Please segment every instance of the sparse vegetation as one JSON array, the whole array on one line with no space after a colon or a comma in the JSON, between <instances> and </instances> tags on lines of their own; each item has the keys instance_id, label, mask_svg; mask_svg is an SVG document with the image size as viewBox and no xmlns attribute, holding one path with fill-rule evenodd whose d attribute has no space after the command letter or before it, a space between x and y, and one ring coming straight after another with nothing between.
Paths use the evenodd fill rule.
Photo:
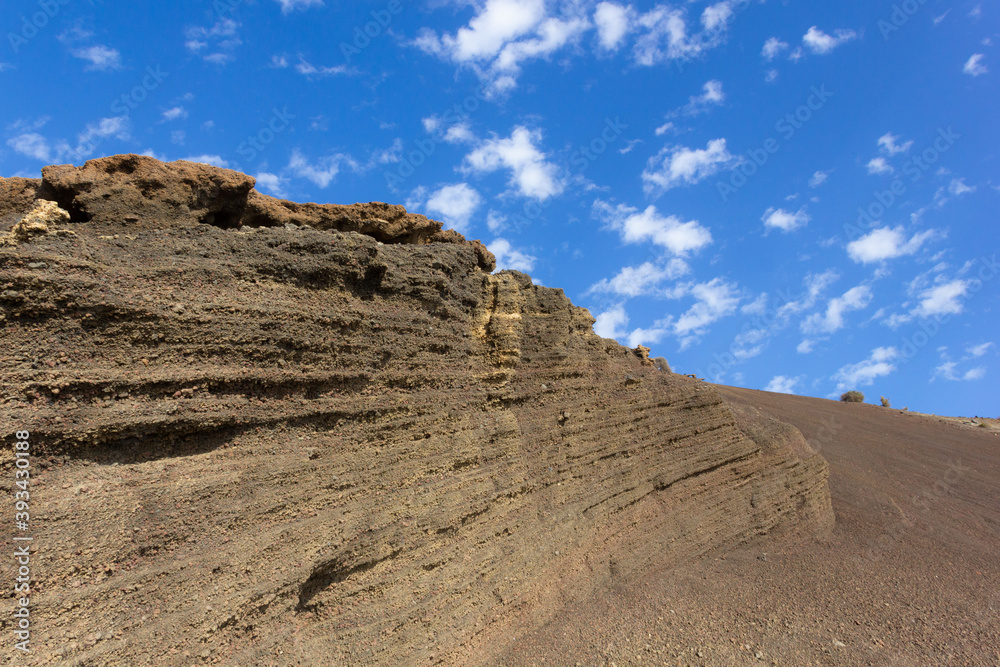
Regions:
<instances>
[{"instance_id":1,"label":"sparse vegetation","mask_svg":"<svg viewBox=\"0 0 1000 667\"><path fill-rule=\"evenodd\" d=\"M890 400L883 396L880 397L881 406L886 408L890 408L891 406Z\"/></svg>"},{"instance_id":2,"label":"sparse vegetation","mask_svg":"<svg viewBox=\"0 0 1000 667\"><path fill-rule=\"evenodd\" d=\"M840 400L844 402L849 402L860 403L864 402L864 394L861 392L852 390L842 394Z\"/></svg>"}]
</instances>

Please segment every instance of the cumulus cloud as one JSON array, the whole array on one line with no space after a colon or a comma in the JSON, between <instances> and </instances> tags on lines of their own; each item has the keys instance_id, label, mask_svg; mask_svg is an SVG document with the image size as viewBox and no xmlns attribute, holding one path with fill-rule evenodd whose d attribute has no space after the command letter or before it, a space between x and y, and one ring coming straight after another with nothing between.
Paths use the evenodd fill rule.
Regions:
<instances>
[{"instance_id":1,"label":"cumulus cloud","mask_svg":"<svg viewBox=\"0 0 1000 667\"><path fill-rule=\"evenodd\" d=\"M466 156L463 165L464 170L468 172L485 173L507 168L511 173L509 184L523 196L541 200L545 200L562 193L565 186L559 177L557 167L546 159L545 154L535 145L541 142L542 136L540 131L517 126L508 138L494 137L481 143L478 147Z\"/></svg>"},{"instance_id":2,"label":"cumulus cloud","mask_svg":"<svg viewBox=\"0 0 1000 667\"><path fill-rule=\"evenodd\" d=\"M725 101L725 96L721 82L717 80L710 80L703 85L703 94L689 97L689 102L684 106L669 114L669 117L674 117L682 115L687 116L695 116L708 111L711 107L720 105ZM657 135L662 134L658 128Z\"/></svg>"},{"instance_id":3,"label":"cumulus cloud","mask_svg":"<svg viewBox=\"0 0 1000 667\"><path fill-rule=\"evenodd\" d=\"M870 304L873 297L871 289L863 285L852 288L841 296L830 300L824 313L815 313L802 322L801 329L806 335L832 334L845 326L844 315L850 312L864 309Z\"/></svg>"},{"instance_id":4,"label":"cumulus cloud","mask_svg":"<svg viewBox=\"0 0 1000 667\"><path fill-rule=\"evenodd\" d=\"M895 361L899 359L901 353L894 347L880 347L873 350L868 358L858 363L847 365L841 368L832 378L838 383L838 391L853 389L859 386L870 386L879 377L888 376L896 370Z\"/></svg>"},{"instance_id":5,"label":"cumulus cloud","mask_svg":"<svg viewBox=\"0 0 1000 667\"><path fill-rule=\"evenodd\" d=\"M46 162L50 161L52 154L52 149L48 141L43 135L33 132L18 135L8 139L7 145L19 154L41 161Z\"/></svg>"},{"instance_id":6,"label":"cumulus cloud","mask_svg":"<svg viewBox=\"0 0 1000 667\"><path fill-rule=\"evenodd\" d=\"M894 156L898 154L908 152L912 147L915 141L911 140L900 144L898 142L899 137L891 133L887 133L878 139L878 145L881 150L890 156Z\"/></svg>"},{"instance_id":7,"label":"cumulus cloud","mask_svg":"<svg viewBox=\"0 0 1000 667\"><path fill-rule=\"evenodd\" d=\"M185 29L185 47L193 53L198 54L206 61L215 64L225 64L233 59L232 53L242 42L239 33L240 24L230 18L223 18L209 28L198 26L191 26Z\"/></svg>"},{"instance_id":8,"label":"cumulus cloud","mask_svg":"<svg viewBox=\"0 0 1000 667\"><path fill-rule=\"evenodd\" d=\"M957 362L945 362L935 368L933 378L941 378L950 381L973 381L983 379L986 375L986 367L977 367L969 370L963 373L956 371L958 366Z\"/></svg>"},{"instance_id":9,"label":"cumulus cloud","mask_svg":"<svg viewBox=\"0 0 1000 667\"><path fill-rule=\"evenodd\" d=\"M937 235L937 231L932 229L918 233L907 239L903 226L893 228L879 228L847 245L847 251L853 261L865 264L897 258L902 256L915 254L925 242Z\"/></svg>"},{"instance_id":10,"label":"cumulus cloud","mask_svg":"<svg viewBox=\"0 0 1000 667\"><path fill-rule=\"evenodd\" d=\"M624 6L610 2L602 2L597 5L594 15L594 23L597 28L599 40L602 47L607 50L617 50L622 45L634 19L634 10L629 6Z\"/></svg>"},{"instance_id":11,"label":"cumulus cloud","mask_svg":"<svg viewBox=\"0 0 1000 667\"><path fill-rule=\"evenodd\" d=\"M773 378L764 389L764 391L788 394L795 394L794 388L800 382L799 378L789 377L780 375Z\"/></svg>"},{"instance_id":12,"label":"cumulus cloud","mask_svg":"<svg viewBox=\"0 0 1000 667\"><path fill-rule=\"evenodd\" d=\"M534 268L537 258L522 251L515 249L509 241L503 238L498 238L486 246L493 253L496 258L497 266L498 270L510 269L527 273L531 272Z\"/></svg>"},{"instance_id":13,"label":"cumulus cloud","mask_svg":"<svg viewBox=\"0 0 1000 667\"><path fill-rule=\"evenodd\" d=\"M959 279L956 279L930 288L922 292L920 296L921 301L913 313L923 317L935 317L960 314L963 310L962 298L968 293L970 282Z\"/></svg>"},{"instance_id":14,"label":"cumulus cloud","mask_svg":"<svg viewBox=\"0 0 1000 667\"><path fill-rule=\"evenodd\" d=\"M763 46L761 54L764 59L769 62L774 60L782 51L789 48L789 44L775 37L772 37L767 40Z\"/></svg>"},{"instance_id":15,"label":"cumulus cloud","mask_svg":"<svg viewBox=\"0 0 1000 667\"><path fill-rule=\"evenodd\" d=\"M828 34L814 26L812 26L803 37L803 45L815 54L827 54L833 51L837 47L856 38L858 34L852 30L836 30L833 36Z\"/></svg>"},{"instance_id":16,"label":"cumulus cloud","mask_svg":"<svg viewBox=\"0 0 1000 667\"><path fill-rule=\"evenodd\" d=\"M85 68L86 70L99 71L105 71L121 69L122 65L119 51L113 48L103 45L95 45L87 47L75 49L71 52L74 57L87 61L89 63Z\"/></svg>"},{"instance_id":17,"label":"cumulus cloud","mask_svg":"<svg viewBox=\"0 0 1000 667\"><path fill-rule=\"evenodd\" d=\"M816 171L810 179L809 184L810 187L815 188L825 183L829 176L829 172L820 171Z\"/></svg>"},{"instance_id":18,"label":"cumulus cloud","mask_svg":"<svg viewBox=\"0 0 1000 667\"><path fill-rule=\"evenodd\" d=\"M287 179L283 178L279 175L267 172L260 172L255 175L256 183L255 187L258 190L283 199L288 197L287 184Z\"/></svg>"},{"instance_id":19,"label":"cumulus cloud","mask_svg":"<svg viewBox=\"0 0 1000 667\"><path fill-rule=\"evenodd\" d=\"M724 282L720 277L709 282L694 285L689 292L696 298L696 303L676 320L671 320L671 327L674 333L682 339L682 347L685 347L698 336L704 333L709 325L735 312L740 302L740 297L736 285Z\"/></svg>"},{"instance_id":20,"label":"cumulus cloud","mask_svg":"<svg viewBox=\"0 0 1000 667\"><path fill-rule=\"evenodd\" d=\"M765 213L762 218L766 228L770 229L772 228L779 229L785 232L789 232L804 226L811 220L810 216L806 213L804 208L794 213L789 212L783 209L769 208Z\"/></svg>"},{"instance_id":21,"label":"cumulus cloud","mask_svg":"<svg viewBox=\"0 0 1000 667\"><path fill-rule=\"evenodd\" d=\"M347 154L335 154L323 157L315 161L311 161L305 157L299 149L294 149L288 165L288 170L298 177L305 178L321 188L325 188L334 181L343 164L357 168L356 162Z\"/></svg>"},{"instance_id":22,"label":"cumulus cloud","mask_svg":"<svg viewBox=\"0 0 1000 667\"><path fill-rule=\"evenodd\" d=\"M725 139L716 139L708 142L706 149L696 149L680 146L666 146L655 156L650 158L642 175L645 191L649 194L659 194L665 191L684 184L693 185L711 176L720 170L734 165L739 160L728 152Z\"/></svg>"},{"instance_id":23,"label":"cumulus cloud","mask_svg":"<svg viewBox=\"0 0 1000 667\"><path fill-rule=\"evenodd\" d=\"M688 25L687 10L660 3L642 14L630 5L607 1L599 2L590 12L590 3L578 2L555 3L544 0L478 0L472 3L476 12L469 22L452 33L424 28L412 43L425 52L471 69L488 82L491 93L502 94L516 87L522 64L529 60L546 59L577 43L584 34L595 30L599 47L606 52L622 50L632 40L631 56L638 65L649 66L673 60L693 58L722 43L737 0L723 0L705 7L700 14L701 29Z\"/></svg>"},{"instance_id":24,"label":"cumulus cloud","mask_svg":"<svg viewBox=\"0 0 1000 667\"><path fill-rule=\"evenodd\" d=\"M815 306L820 296L841 277L835 270L831 269L819 274L808 274L804 281L806 293L801 299L791 300L782 305L778 310L778 315L782 318L786 318L794 314L808 310Z\"/></svg>"},{"instance_id":25,"label":"cumulus cloud","mask_svg":"<svg viewBox=\"0 0 1000 667\"><path fill-rule=\"evenodd\" d=\"M963 72L974 77L988 73L988 69L982 62L985 56L982 54L975 54L963 65Z\"/></svg>"},{"instance_id":26,"label":"cumulus cloud","mask_svg":"<svg viewBox=\"0 0 1000 667\"><path fill-rule=\"evenodd\" d=\"M674 258L664 264L646 262L639 266L624 267L617 275L610 279L604 278L589 289L587 293L608 293L628 297L635 297L643 295L653 295L664 281L676 279L690 272L690 268L686 262L679 258Z\"/></svg>"},{"instance_id":27,"label":"cumulus cloud","mask_svg":"<svg viewBox=\"0 0 1000 667\"><path fill-rule=\"evenodd\" d=\"M606 338L619 338L624 337L626 333L624 329L630 321L623 305L617 305L608 310L598 314L595 318L594 330L597 335Z\"/></svg>"},{"instance_id":28,"label":"cumulus cloud","mask_svg":"<svg viewBox=\"0 0 1000 667\"><path fill-rule=\"evenodd\" d=\"M430 214L439 214L448 226L463 234L468 229L470 220L472 216L482 203L482 198L476 190L464 183L458 183L441 187L429 196L424 209Z\"/></svg>"},{"instance_id":29,"label":"cumulus cloud","mask_svg":"<svg viewBox=\"0 0 1000 667\"><path fill-rule=\"evenodd\" d=\"M984 356L988 352L990 348L994 347L994 342L988 342L976 346L972 346L968 347L966 351L973 357L977 357L976 358Z\"/></svg>"},{"instance_id":30,"label":"cumulus cloud","mask_svg":"<svg viewBox=\"0 0 1000 667\"><path fill-rule=\"evenodd\" d=\"M618 232L625 243L645 243L650 242L665 248L675 255L683 257L712 243L712 237L710 231L695 220L685 222L674 216L662 216L652 204L643 211L621 204L614 206L598 200L594 205L594 214L607 220L607 225Z\"/></svg>"},{"instance_id":31,"label":"cumulus cloud","mask_svg":"<svg viewBox=\"0 0 1000 667\"><path fill-rule=\"evenodd\" d=\"M183 106L176 106L166 110L162 114L163 121L171 121L186 118L188 117L188 113Z\"/></svg>"},{"instance_id":32,"label":"cumulus cloud","mask_svg":"<svg viewBox=\"0 0 1000 667\"><path fill-rule=\"evenodd\" d=\"M867 165L868 173L874 175L881 175L893 173L894 169L883 156L871 159Z\"/></svg>"}]
</instances>

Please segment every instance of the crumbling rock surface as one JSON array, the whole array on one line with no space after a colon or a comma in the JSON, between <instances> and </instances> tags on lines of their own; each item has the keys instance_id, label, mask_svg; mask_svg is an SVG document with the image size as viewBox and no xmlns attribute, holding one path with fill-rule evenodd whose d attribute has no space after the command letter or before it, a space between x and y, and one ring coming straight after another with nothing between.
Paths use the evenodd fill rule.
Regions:
<instances>
[{"instance_id":1,"label":"crumbling rock surface","mask_svg":"<svg viewBox=\"0 0 1000 667\"><path fill-rule=\"evenodd\" d=\"M565 605L632 576L737 545L774 529L823 534L832 520L825 462L789 430L735 415L705 383L659 370L647 355L594 335L590 313L572 305L561 290L535 286L524 273L486 274L476 247L461 243L384 244L365 233L295 227L185 225L180 205L158 226L154 217L111 234L105 223L80 222L73 237L45 235L0 252L0 412L8 429L31 431L33 544L32 651L20 664L189 665L200 661L231 665L486 664ZM13 494L13 451L4 449L0 489ZM93 217L128 210L87 198L83 204ZM121 179L115 191L134 198L141 187ZM12 637L12 616L0 614L0 633ZM143 212L167 210L133 198ZM199 211L225 210L206 198Z\"/></svg>"},{"instance_id":2,"label":"crumbling rock surface","mask_svg":"<svg viewBox=\"0 0 1000 667\"><path fill-rule=\"evenodd\" d=\"M32 179L17 177L0 178L0 224L5 223L8 219L11 224L18 218L25 215L33 208L37 190L41 183L41 179Z\"/></svg>"},{"instance_id":3,"label":"crumbling rock surface","mask_svg":"<svg viewBox=\"0 0 1000 667\"><path fill-rule=\"evenodd\" d=\"M402 206L376 202L345 205L290 202L265 195L255 190L253 177L231 170L183 160L165 163L148 156L128 154L90 160L81 167L59 165L42 168L43 181L19 178L0 179L0 220L11 214L23 215L29 210L35 197L56 202L70 213L73 222L88 222L95 226L159 229L207 224L221 228L303 226L324 230L361 233L384 243L403 244L454 243L473 246L480 267L487 271L496 269L495 258L480 241L469 241L453 230L442 231L442 223L407 211Z\"/></svg>"}]
</instances>

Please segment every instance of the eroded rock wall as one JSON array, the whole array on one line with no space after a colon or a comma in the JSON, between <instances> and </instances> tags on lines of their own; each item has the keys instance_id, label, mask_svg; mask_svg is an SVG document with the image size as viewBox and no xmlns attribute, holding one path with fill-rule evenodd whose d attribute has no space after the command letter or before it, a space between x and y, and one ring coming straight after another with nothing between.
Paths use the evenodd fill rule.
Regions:
<instances>
[{"instance_id":1,"label":"eroded rock wall","mask_svg":"<svg viewBox=\"0 0 1000 667\"><path fill-rule=\"evenodd\" d=\"M32 432L38 585L32 598L37 652L23 664L244 664L468 664L493 654L569 600L633 574L743 542L774 528L821 532L832 522L825 463L795 433L735 416L704 383L659 370L648 358L592 333L593 318L557 290L535 286L523 273L486 274L475 246L459 243L386 244L360 233L272 227L225 229L208 225L156 227L149 220L115 234L94 223L76 224L76 236L44 235L0 252L1 411L6 424Z\"/></svg>"}]
</instances>

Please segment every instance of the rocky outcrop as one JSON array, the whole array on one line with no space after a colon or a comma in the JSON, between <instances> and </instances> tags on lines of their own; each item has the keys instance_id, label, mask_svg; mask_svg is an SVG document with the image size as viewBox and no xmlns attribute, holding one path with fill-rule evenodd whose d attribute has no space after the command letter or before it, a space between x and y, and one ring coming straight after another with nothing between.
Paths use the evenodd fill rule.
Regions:
<instances>
[{"instance_id":1,"label":"rocky outcrop","mask_svg":"<svg viewBox=\"0 0 1000 667\"><path fill-rule=\"evenodd\" d=\"M659 370L654 359L592 333L593 318L555 289L540 287L518 272L487 273L474 245L448 242L384 243L364 233L302 227L185 225L179 209L160 227L152 217L116 232L97 222L76 223L77 238L46 234L0 252L1 410L7 428L31 431L34 533L40 562L31 613L36 650L23 664L399 664L482 664L573 600L633 575L744 542L773 529L822 533L832 521L824 460L793 436L733 413L705 383ZM7 451L0 487L13 494L12 453ZM0 617L0 632L11 634L10 614Z\"/></svg>"},{"instance_id":2,"label":"rocky outcrop","mask_svg":"<svg viewBox=\"0 0 1000 667\"><path fill-rule=\"evenodd\" d=\"M25 215L33 208L36 197L36 193L41 183L41 179L32 179L17 177L0 178L0 225L9 218L11 223L20 217Z\"/></svg>"},{"instance_id":3,"label":"rocky outcrop","mask_svg":"<svg viewBox=\"0 0 1000 667\"><path fill-rule=\"evenodd\" d=\"M57 231L54 227L61 223L67 223L70 219L69 214L54 202L43 200L39 200L33 209L16 222L10 231L6 234L0 235L0 245L14 246L26 242L35 237Z\"/></svg>"},{"instance_id":4,"label":"rocky outcrop","mask_svg":"<svg viewBox=\"0 0 1000 667\"><path fill-rule=\"evenodd\" d=\"M188 227L204 224L222 228L300 226L323 230L361 233L384 243L418 244L435 243L457 243L474 247L480 268L489 271L496 269L495 258L479 241L469 241L453 230L442 231L442 223L407 211L401 206L376 202L347 205L298 203L267 196L254 190L255 179L242 173L205 164L182 161L165 163L148 156L128 154L90 160L81 167L59 165L42 168L42 182L28 179L0 179L0 218L11 213L22 215L30 208L35 198L54 201L69 212L72 220L117 229Z\"/></svg>"}]
</instances>

